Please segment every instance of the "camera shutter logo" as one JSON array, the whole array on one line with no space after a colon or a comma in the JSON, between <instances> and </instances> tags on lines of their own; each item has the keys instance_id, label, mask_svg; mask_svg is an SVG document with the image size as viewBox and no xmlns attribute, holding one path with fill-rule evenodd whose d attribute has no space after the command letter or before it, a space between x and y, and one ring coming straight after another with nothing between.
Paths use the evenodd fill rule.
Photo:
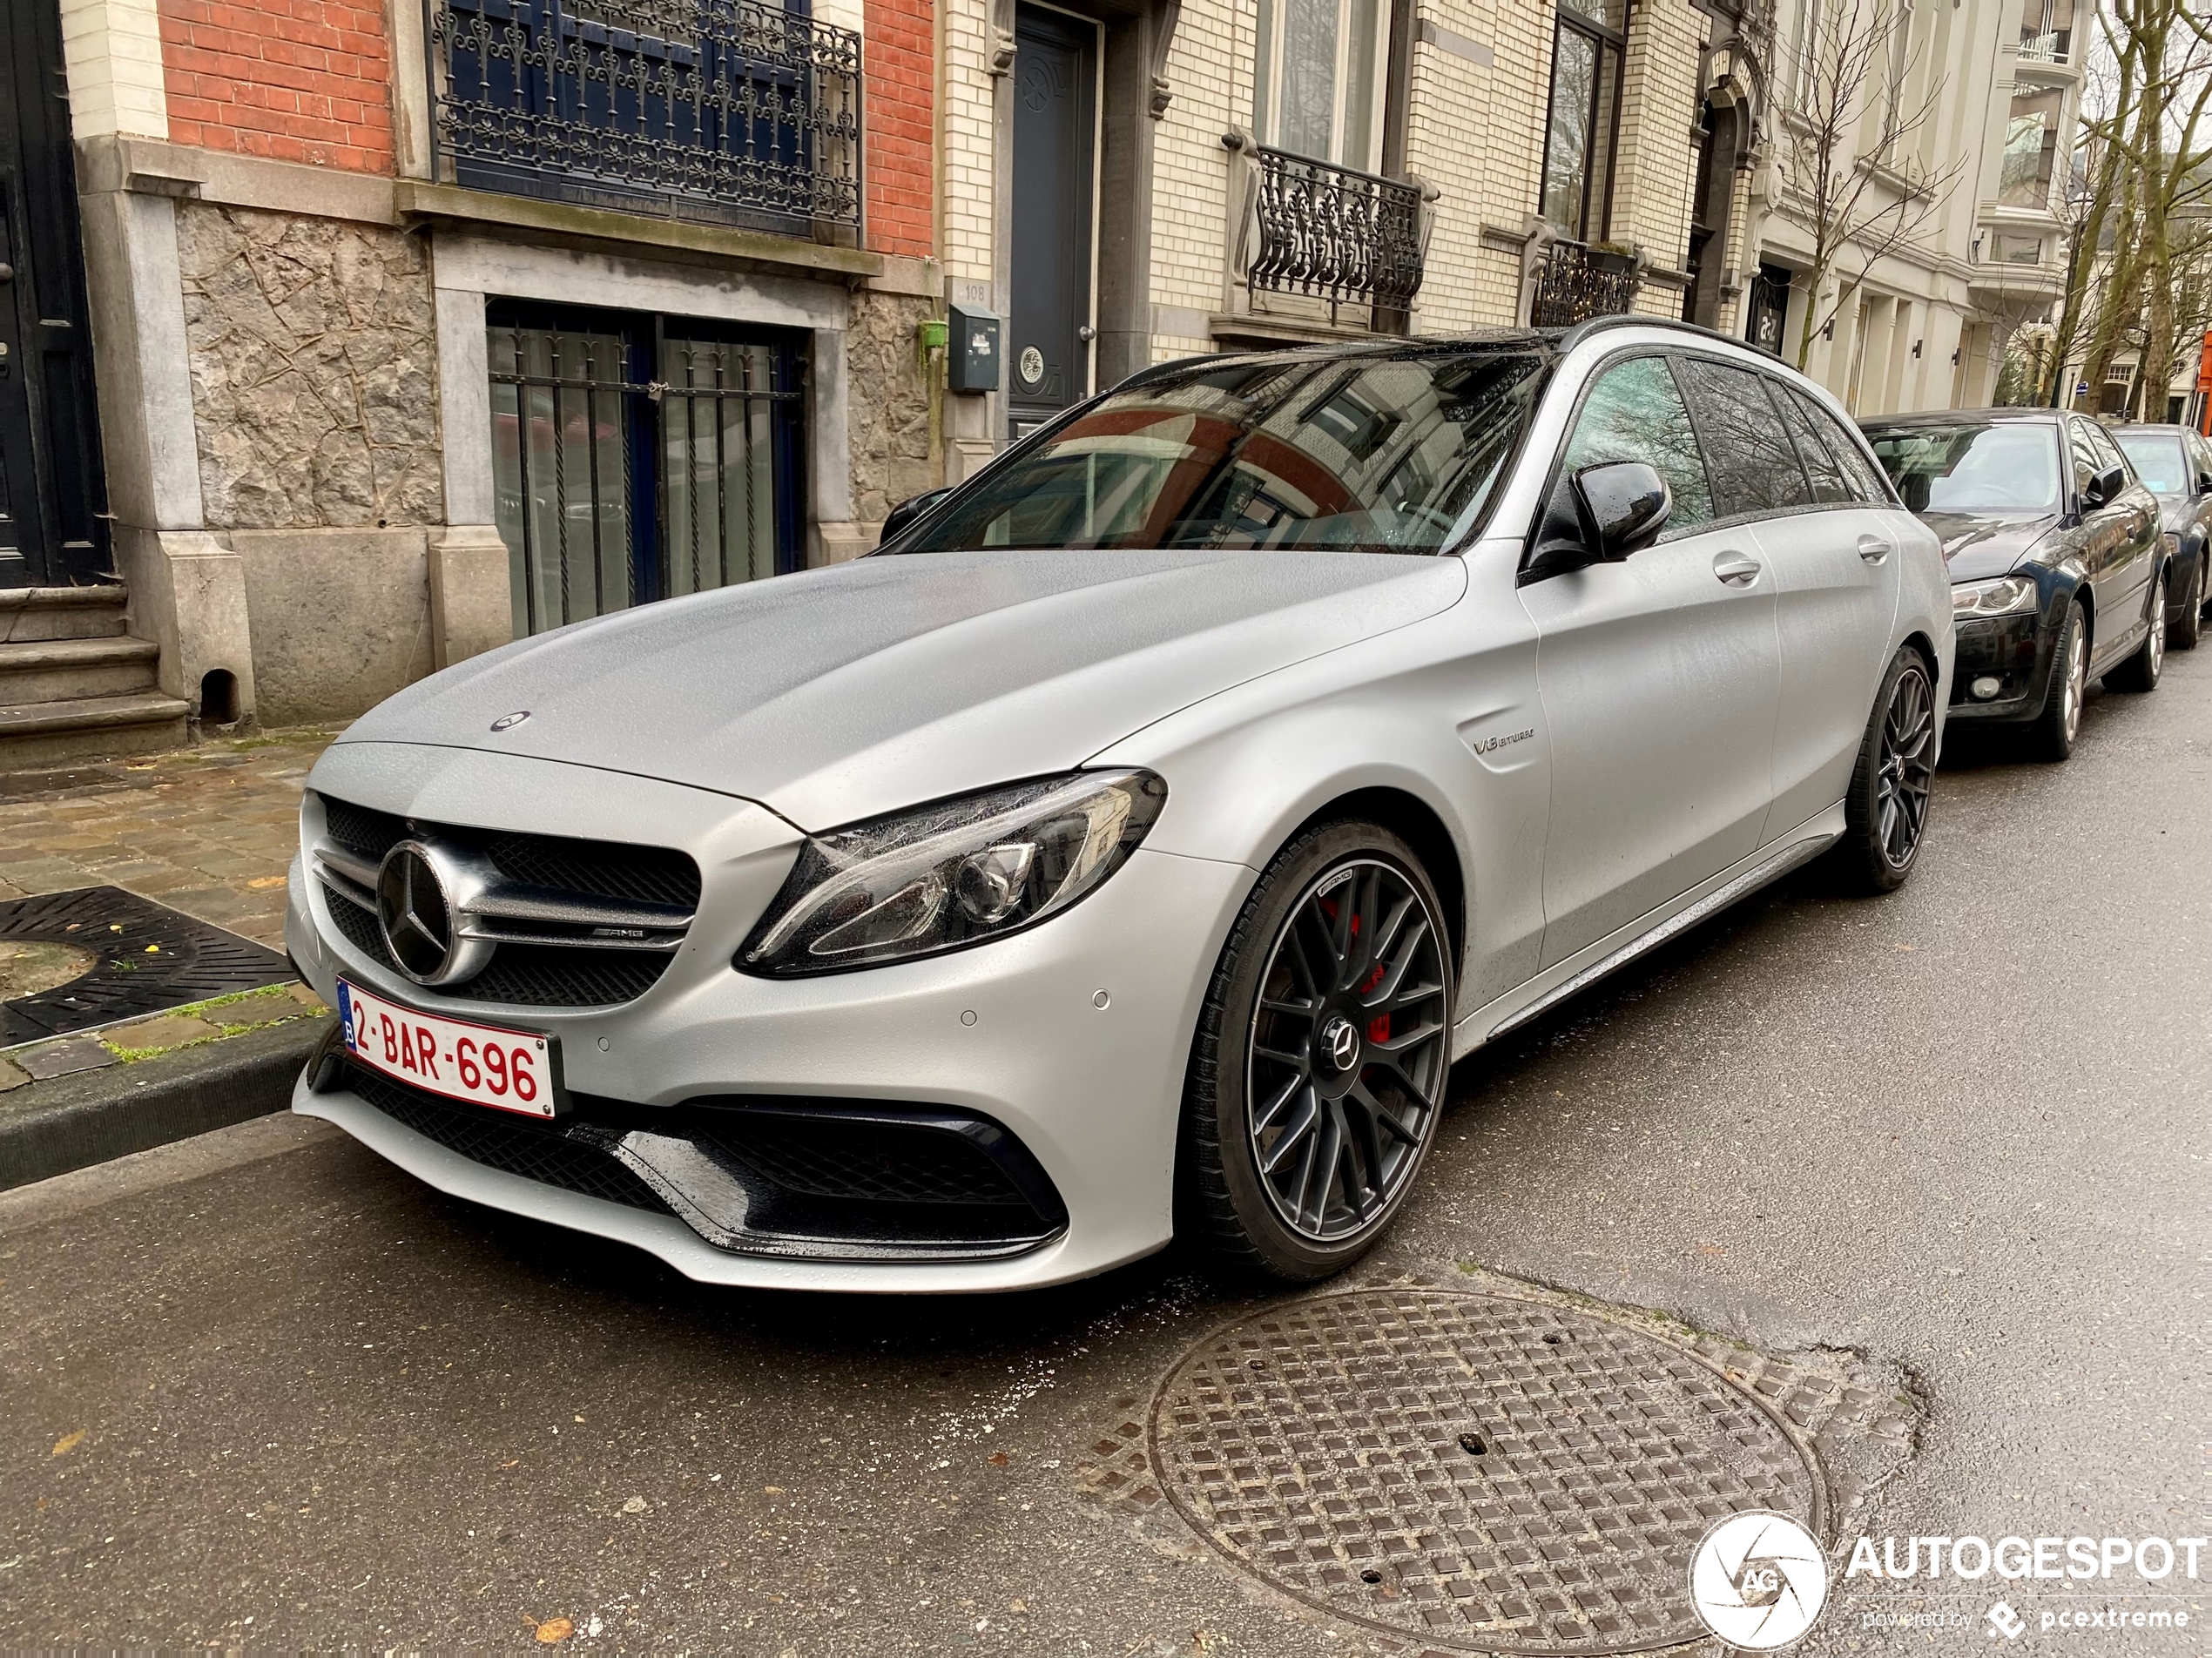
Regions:
<instances>
[{"instance_id":1,"label":"camera shutter logo","mask_svg":"<svg viewBox=\"0 0 2212 1658\"><path fill-rule=\"evenodd\" d=\"M1825 1553L1817 1538L1796 1519L1767 1511L1749 1511L1727 1517L1708 1530L1693 1556L1688 1580L1692 1606L1707 1628L1729 1646L1750 1651L1775 1651L1797 1642L1816 1625L1828 1594L1828 1568Z\"/></svg>"}]
</instances>

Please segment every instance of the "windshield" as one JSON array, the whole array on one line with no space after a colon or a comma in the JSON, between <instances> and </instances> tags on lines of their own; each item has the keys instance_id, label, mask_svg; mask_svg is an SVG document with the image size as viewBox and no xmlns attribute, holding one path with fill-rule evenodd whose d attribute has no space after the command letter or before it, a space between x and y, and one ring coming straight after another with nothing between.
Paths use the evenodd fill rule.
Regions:
<instances>
[{"instance_id":1,"label":"windshield","mask_svg":"<svg viewBox=\"0 0 2212 1658\"><path fill-rule=\"evenodd\" d=\"M1464 536L1477 522L1527 428L1546 357L1524 347L1426 351L1351 359L1286 355L1206 366L1111 394L955 498L901 552L999 549L1224 549L1433 553Z\"/></svg>"},{"instance_id":2,"label":"windshield","mask_svg":"<svg viewBox=\"0 0 2212 1658\"><path fill-rule=\"evenodd\" d=\"M2112 434L2145 486L2160 495L2181 495L2186 493L2186 460L2181 438L2174 433L2121 430Z\"/></svg>"},{"instance_id":3,"label":"windshield","mask_svg":"<svg viewBox=\"0 0 2212 1658\"><path fill-rule=\"evenodd\" d=\"M1906 505L1914 512L2037 513L2058 510L2060 495L2060 467L2055 428L2041 422L1914 426L1868 432L1869 441Z\"/></svg>"}]
</instances>

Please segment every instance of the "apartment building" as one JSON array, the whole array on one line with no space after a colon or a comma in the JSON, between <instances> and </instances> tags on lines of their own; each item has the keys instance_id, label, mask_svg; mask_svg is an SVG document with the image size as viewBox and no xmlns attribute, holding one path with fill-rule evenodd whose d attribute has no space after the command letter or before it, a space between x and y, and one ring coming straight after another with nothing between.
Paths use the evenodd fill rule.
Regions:
<instances>
[{"instance_id":1,"label":"apartment building","mask_svg":"<svg viewBox=\"0 0 2212 1658\"><path fill-rule=\"evenodd\" d=\"M942 254L953 298L1006 314L1009 380L999 394L954 399L946 418L955 469L1070 401L1148 361L1190 353L1377 334L1435 334L1629 311L1686 318L1796 358L1797 331L1814 313L1808 369L1863 413L1986 401L2010 331L2043 314L2060 291L2064 253L2054 203L2075 122L2081 70L2069 0L944 0ZM1815 250L1831 241L1801 185L1809 125L1801 65L1827 30L1878 35L1878 57L1828 125L1833 164L1875 174L1824 273Z\"/></svg>"},{"instance_id":2,"label":"apartment building","mask_svg":"<svg viewBox=\"0 0 2212 1658\"><path fill-rule=\"evenodd\" d=\"M0 179L23 186L6 205L0 300L0 451L11 510L0 522L0 601L18 625L0 633L0 745L15 762L177 741L186 725L345 719L435 668L509 639L648 600L832 561L864 550L887 504L928 484L931 397L916 331L942 301L933 246L935 44L928 0L825 0L814 10L733 0L8 0Z\"/></svg>"}]
</instances>

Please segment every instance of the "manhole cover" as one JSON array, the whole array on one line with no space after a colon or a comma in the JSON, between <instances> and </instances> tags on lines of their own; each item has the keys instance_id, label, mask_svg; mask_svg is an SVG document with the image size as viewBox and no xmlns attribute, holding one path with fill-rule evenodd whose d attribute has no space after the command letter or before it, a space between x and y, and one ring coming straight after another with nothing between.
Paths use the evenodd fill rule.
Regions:
<instances>
[{"instance_id":1,"label":"manhole cover","mask_svg":"<svg viewBox=\"0 0 2212 1658\"><path fill-rule=\"evenodd\" d=\"M289 981L296 977L285 955L117 887L94 887L0 903L0 944L17 947L38 943L83 952L85 971L62 982L0 1002L0 1048L86 1029L218 996Z\"/></svg>"},{"instance_id":2,"label":"manhole cover","mask_svg":"<svg viewBox=\"0 0 2212 1658\"><path fill-rule=\"evenodd\" d=\"M1614 1654L1704 1638L1685 1593L1690 1553L1717 1517L1752 1507L1791 1514L1821 1532L1821 1479L1768 1407L1686 1351L1599 1318L1493 1294L1395 1289L1326 1295L1264 1313L1208 1337L1170 1372L1155 1399L1149 1427L1152 1465L1175 1507L1232 1561L1305 1603L1432 1646L1482 1652Z\"/></svg>"}]
</instances>

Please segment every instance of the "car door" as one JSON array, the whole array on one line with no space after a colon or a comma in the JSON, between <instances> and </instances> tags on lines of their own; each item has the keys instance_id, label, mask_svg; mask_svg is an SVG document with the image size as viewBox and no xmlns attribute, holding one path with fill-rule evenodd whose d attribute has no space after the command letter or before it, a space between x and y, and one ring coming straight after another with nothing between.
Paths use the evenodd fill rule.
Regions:
<instances>
[{"instance_id":1,"label":"car door","mask_svg":"<svg viewBox=\"0 0 2212 1658\"><path fill-rule=\"evenodd\" d=\"M1912 520L1892 499L1876 468L1837 419L1805 393L1768 377L1765 385L1806 470L1814 503L1809 510L1760 522L1758 537L1776 563L1783 687L1775 750L1776 795L1762 840L1772 840L1844 798L1893 644L1900 593L1901 545Z\"/></svg>"},{"instance_id":2,"label":"car door","mask_svg":"<svg viewBox=\"0 0 2212 1658\"><path fill-rule=\"evenodd\" d=\"M2163 550L2160 507L2156 497L2145 485L2110 435L2102 426L2089 421L2086 429L2102 467L2119 467L2126 480L2122 495L2112 504L2125 525L2126 545L2122 561L2126 573L2122 602L2131 606L2127 613L2132 620L2140 620L2149 601L2148 585L2157 574Z\"/></svg>"},{"instance_id":3,"label":"car door","mask_svg":"<svg viewBox=\"0 0 2212 1658\"><path fill-rule=\"evenodd\" d=\"M1546 918L1543 964L1549 967L1623 927L1753 853L1768 809L1774 716L1780 677L1773 579L1747 522L1716 525L1704 457L1667 355L1647 354L1609 363L1593 377L1582 398L1540 524L1539 536L1575 534L1570 481L1576 469L1606 462L1640 461L1668 481L1674 505L1660 541L1629 557L1529 582L1517 590L1538 632L1538 689L1552 745L1553 792L1543 877Z\"/></svg>"},{"instance_id":4,"label":"car door","mask_svg":"<svg viewBox=\"0 0 2212 1658\"><path fill-rule=\"evenodd\" d=\"M2145 583L2148 576L2148 561L2139 546L2136 533L2139 511L2124 495L2094 509L2087 504L2086 493L2092 480L2111 462L2101 453L2094 438L2101 435L2089 421L2075 416L2067 421L2074 486L2080 522L2080 551L2097 613L2090 675L2100 674L2141 637Z\"/></svg>"}]
</instances>

